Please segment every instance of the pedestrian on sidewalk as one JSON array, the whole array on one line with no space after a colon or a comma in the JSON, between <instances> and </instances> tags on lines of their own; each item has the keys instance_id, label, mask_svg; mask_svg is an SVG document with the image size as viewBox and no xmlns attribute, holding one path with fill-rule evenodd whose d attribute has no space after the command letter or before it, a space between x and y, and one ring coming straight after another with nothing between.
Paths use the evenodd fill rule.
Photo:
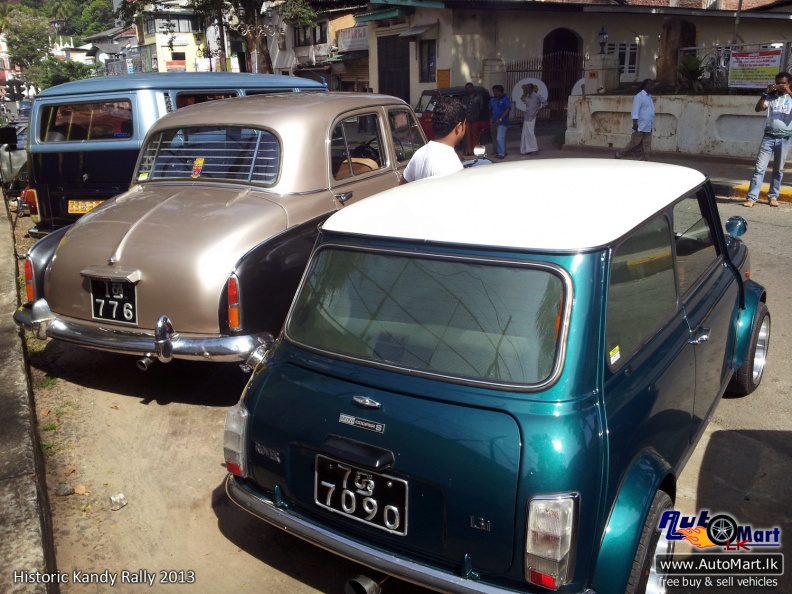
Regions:
<instances>
[{"instance_id":1,"label":"pedestrian on sidewalk","mask_svg":"<svg viewBox=\"0 0 792 594\"><path fill-rule=\"evenodd\" d=\"M479 144L481 128L487 126L486 111L484 113L484 120L482 121L482 112L484 108L482 97L476 90L472 82L467 82L464 87L465 93L462 100L466 108L466 133L465 137L466 155L473 155L475 146Z\"/></svg>"},{"instance_id":2,"label":"pedestrian on sidewalk","mask_svg":"<svg viewBox=\"0 0 792 594\"><path fill-rule=\"evenodd\" d=\"M540 110L547 105L546 101L538 92L538 87L530 83L522 85L523 94L521 98L525 105L525 109L522 132L521 141L520 153L524 155L535 155L539 153L539 149L535 134L536 119Z\"/></svg>"},{"instance_id":3,"label":"pedestrian on sidewalk","mask_svg":"<svg viewBox=\"0 0 792 594\"><path fill-rule=\"evenodd\" d=\"M460 100L453 97L447 97L439 100L434 110L432 123L435 139L430 141L414 153L405 169L400 185L429 177L442 176L464 169L454 147L465 136L465 106Z\"/></svg>"},{"instance_id":4,"label":"pedestrian on sidewalk","mask_svg":"<svg viewBox=\"0 0 792 594\"><path fill-rule=\"evenodd\" d=\"M651 145L651 140L655 110L651 94L654 84L653 79L644 79L641 86L641 90L634 97L631 114L633 132L627 146L621 151L615 153L615 159L634 159L648 161Z\"/></svg>"},{"instance_id":5,"label":"pedestrian on sidewalk","mask_svg":"<svg viewBox=\"0 0 792 594\"><path fill-rule=\"evenodd\" d=\"M493 96L490 100L490 120L493 128L492 132L494 149L497 158L502 159L506 156L506 152L505 141L507 128L509 121L509 114L511 106L509 98L504 94L503 85L494 85L492 88L493 92Z\"/></svg>"},{"instance_id":6,"label":"pedestrian on sidewalk","mask_svg":"<svg viewBox=\"0 0 792 594\"><path fill-rule=\"evenodd\" d=\"M790 88L791 75L787 72L779 72L775 78L775 84L768 85L767 89L762 94L755 107L755 112L768 111L764 133L756 159L754 172L750 182L747 198L743 206L752 207L757 201L771 156L773 160L773 170L768 194L769 206L778 208L778 198L786 159L789 151L792 133L792 98Z\"/></svg>"}]
</instances>

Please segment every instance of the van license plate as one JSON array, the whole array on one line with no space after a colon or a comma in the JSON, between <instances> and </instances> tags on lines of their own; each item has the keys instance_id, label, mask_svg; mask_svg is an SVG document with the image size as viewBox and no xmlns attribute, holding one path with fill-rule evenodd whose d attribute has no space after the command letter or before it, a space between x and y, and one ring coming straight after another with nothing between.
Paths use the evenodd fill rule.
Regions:
<instances>
[{"instance_id":1,"label":"van license plate","mask_svg":"<svg viewBox=\"0 0 792 594\"><path fill-rule=\"evenodd\" d=\"M403 536L407 534L407 501L408 485L406 481L359 468L318 454L315 460L315 504L331 511L396 535Z\"/></svg>"},{"instance_id":2,"label":"van license plate","mask_svg":"<svg viewBox=\"0 0 792 594\"><path fill-rule=\"evenodd\" d=\"M68 214L84 214L89 212L100 204L104 202L104 200L68 200Z\"/></svg>"},{"instance_id":3,"label":"van license plate","mask_svg":"<svg viewBox=\"0 0 792 594\"><path fill-rule=\"evenodd\" d=\"M135 284L128 281L90 278L91 290L92 312L94 319L106 320L126 324L137 324L136 289Z\"/></svg>"}]
</instances>

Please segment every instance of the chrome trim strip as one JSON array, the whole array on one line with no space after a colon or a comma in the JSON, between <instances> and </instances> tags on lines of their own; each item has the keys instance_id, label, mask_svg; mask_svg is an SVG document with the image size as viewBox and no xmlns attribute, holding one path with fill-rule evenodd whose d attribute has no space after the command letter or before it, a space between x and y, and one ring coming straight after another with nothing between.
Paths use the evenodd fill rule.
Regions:
<instances>
[{"instance_id":1,"label":"chrome trim strip","mask_svg":"<svg viewBox=\"0 0 792 594\"><path fill-rule=\"evenodd\" d=\"M273 502L259 497L237 481L233 475L229 474L226 481L226 492L230 500L245 510L265 521L308 542L333 553L406 581L443 592L458 594L500 594L520 591L500 587L466 578L386 552L350 539L313 524L299 516L296 512L277 508Z\"/></svg>"},{"instance_id":2,"label":"chrome trim strip","mask_svg":"<svg viewBox=\"0 0 792 594\"><path fill-rule=\"evenodd\" d=\"M80 272L81 276L89 278L116 280L125 280L132 283L136 283L140 281L142 277L140 270L136 269L130 269L126 268L101 265L92 265Z\"/></svg>"},{"instance_id":3,"label":"chrome trim strip","mask_svg":"<svg viewBox=\"0 0 792 594\"><path fill-rule=\"evenodd\" d=\"M268 332L241 336L209 336L203 335L184 337L175 332L167 317L163 316L158 320L156 333L151 332L98 328L60 319L51 312L45 300L40 299L31 306L27 304L20 307L13 313L14 320L19 326L32 330L38 339L51 338L93 349L140 356L155 356L162 362L169 362L170 358L219 362L244 362L252 351L272 337Z\"/></svg>"},{"instance_id":4,"label":"chrome trim strip","mask_svg":"<svg viewBox=\"0 0 792 594\"><path fill-rule=\"evenodd\" d=\"M293 299L283 327L283 333L288 341L306 350L332 358L419 377L438 378L447 382L520 392L535 392L544 391L554 384L562 374L565 361L572 309L574 301L574 284L571 274L558 264L534 260L525 260L464 254L465 253L431 251L431 247L427 247L427 251L412 251L407 249L366 246L328 242L320 245L313 250L298 288ZM551 374L543 380L534 384L523 384L457 375L451 375L435 371L418 370L387 363L329 351L309 345L293 337L289 331L289 324L300 294L309 276L309 272L318 253L326 249L335 249L406 257L469 262L477 264L506 266L542 270L561 278L565 291L564 298L564 313L558 335L558 349ZM530 251L523 254L530 256Z\"/></svg>"}]
</instances>

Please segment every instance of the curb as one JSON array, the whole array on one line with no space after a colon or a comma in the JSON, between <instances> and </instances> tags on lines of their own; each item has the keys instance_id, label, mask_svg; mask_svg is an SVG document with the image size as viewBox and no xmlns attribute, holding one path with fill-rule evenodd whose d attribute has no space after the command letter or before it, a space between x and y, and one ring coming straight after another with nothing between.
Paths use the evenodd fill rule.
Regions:
<instances>
[{"instance_id":1,"label":"curb","mask_svg":"<svg viewBox=\"0 0 792 594\"><path fill-rule=\"evenodd\" d=\"M39 442L33 401L20 333L11 317L17 306L17 270L10 214L6 208L7 232L0 230L0 371L0 403L3 413L0 417L0 543L0 588L6 594L58 594L58 584L47 584L56 568L52 530L44 471L44 462Z\"/></svg>"}]
</instances>

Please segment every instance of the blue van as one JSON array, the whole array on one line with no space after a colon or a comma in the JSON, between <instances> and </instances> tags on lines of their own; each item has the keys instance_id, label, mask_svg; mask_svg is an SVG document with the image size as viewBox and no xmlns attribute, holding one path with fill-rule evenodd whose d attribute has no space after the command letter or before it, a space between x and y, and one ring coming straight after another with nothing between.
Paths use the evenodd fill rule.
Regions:
<instances>
[{"instance_id":1,"label":"blue van","mask_svg":"<svg viewBox=\"0 0 792 594\"><path fill-rule=\"evenodd\" d=\"M30 117L28 146L29 184L25 198L35 225L30 231L31 236L40 237L55 229L72 224L76 219L104 201L128 189L136 161L146 133L155 121L168 112L194 104L213 100L276 92L327 91L322 83L297 77L243 73L160 73L106 77L74 81L46 89L35 97Z\"/></svg>"}]
</instances>

